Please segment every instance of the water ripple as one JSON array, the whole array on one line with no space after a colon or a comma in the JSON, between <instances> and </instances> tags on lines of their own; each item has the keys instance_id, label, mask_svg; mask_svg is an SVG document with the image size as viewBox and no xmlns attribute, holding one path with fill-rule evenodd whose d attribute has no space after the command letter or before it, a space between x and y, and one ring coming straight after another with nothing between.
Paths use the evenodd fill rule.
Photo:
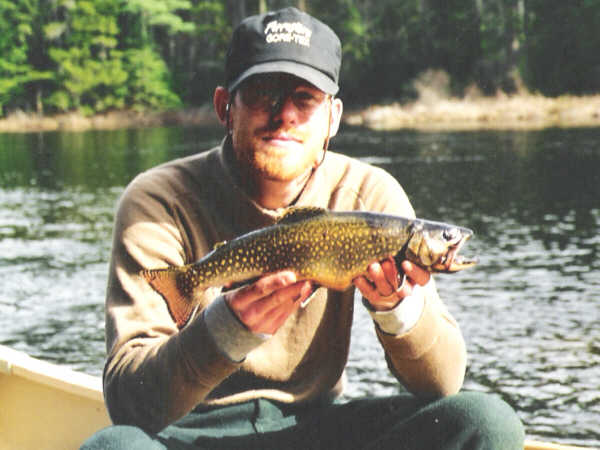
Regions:
<instances>
[{"instance_id":1,"label":"water ripple","mask_svg":"<svg viewBox=\"0 0 600 450\"><path fill-rule=\"evenodd\" d=\"M598 337L600 278L600 172L600 130L551 130L536 132L437 133L376 133L350 128L336 138L336 146L351 155L385 168L403 184L420 216L472 227L476 233L463 252L479 256L479 266L455 275L435 277L441 295L461 326L470 352L465 389L495 393L513 405L526 425L528 437L600 447L600 341ZM216 132L155 129L123 133L63 134L13 138L33 141L30 149L4 144L0 159L0 271L4 286L0 295L0 343L93 374L101 374L104 358L103 307L114 207L124 185L139 172L162 161L194 152L197 143L221 134ZM348 377L347 397L394 394L402 389L388 370L369 315L357 301L347 373Z\"/></svg>"}]
</instances>

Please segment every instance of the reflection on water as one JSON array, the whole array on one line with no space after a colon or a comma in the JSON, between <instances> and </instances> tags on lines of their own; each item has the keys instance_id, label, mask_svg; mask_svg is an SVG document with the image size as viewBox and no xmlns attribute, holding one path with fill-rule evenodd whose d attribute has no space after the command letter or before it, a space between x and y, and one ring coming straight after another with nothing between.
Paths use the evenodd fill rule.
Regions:
<instances>
[{"instance_id":1,"label":"reflection on water","mask_svg":"<svg viewBox=\"0 0 600 450\"><path fill-rule=\"evenodd\" d=\"M468 342L470 356L466 388L497 393L514 406L526 424L529 437L600 446L600 391L600 343L598 339L600 222L600 129L556 130L521 132L420 133L414 132L379 133L347 127L332 146L389 171L401 181L421 217L452 222L473 228L477 233L463 252L479 255L479 267L451 276L438 276L439 291L459 321ZM213 129L157 128L107 132L0 135L0 274L4 284L0 297L0 343L95 374L101 373L104 354L103 331L103 305L114 205L124 186L140 171L169 159L210 147L220 141L221 131ZM398 390L396 381L390 376L367 315L358 307L348 371L349 381L347 396L391 394Z\"/></svg>"},{"instance_id":2,"label":"reflection on water","mask_svg":"<svg viewBox=\"0 0 600 450\"><path fill-rule=\"evenodd\" d=\"M47 359L72 362L73 356L81 367L96 365L105 351L102 341L103 327L102 287L106 279L106 258L109 250L113 205L120 188L102 189L95 192L86 192L72 187L54 191L20 187L3 189L0 202L0 270L4 288L0 294L0 339L3 343Z\"/></svg>"}]
</instances>

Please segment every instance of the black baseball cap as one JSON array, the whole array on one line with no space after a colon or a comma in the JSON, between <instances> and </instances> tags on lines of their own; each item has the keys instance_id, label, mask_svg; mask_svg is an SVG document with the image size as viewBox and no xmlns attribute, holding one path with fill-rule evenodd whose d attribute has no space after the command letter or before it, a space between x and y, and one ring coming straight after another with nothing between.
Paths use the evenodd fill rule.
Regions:
<instances>
[{"instance_id":1,"label":"black baseball cap","mask_svg":"<svg viewBox=\"0 0 600 450\"><path fill-rule=\"evenodd\" d=\"M339 38L331 28L308 14L291 7L276 11L248 17L235 29L226 58L225 68L227 89L231 92L245 79L256 74L278 72L292 74L306 80L324 92L334 95L340 90L338 85L341 60L341 44Z\"/></svg>"}]
</instances>

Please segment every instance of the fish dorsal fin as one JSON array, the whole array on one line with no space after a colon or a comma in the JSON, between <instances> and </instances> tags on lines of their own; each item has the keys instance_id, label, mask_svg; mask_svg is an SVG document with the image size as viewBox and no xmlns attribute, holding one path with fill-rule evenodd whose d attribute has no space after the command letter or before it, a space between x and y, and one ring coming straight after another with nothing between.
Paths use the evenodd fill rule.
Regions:
<instances>
[{"instance_id":1,"label":"fish dorsal fin","mask_svg":"<svg viewBox=\"0 0 600 450\"><path fill-rule=\"evenodd\" d=\"M289 207L286 211L282 217L276 222L279 224L287 224L294 223L311 218L323 215L327 213L327 209L316 207Z\"/></svg>"}]
</instances>

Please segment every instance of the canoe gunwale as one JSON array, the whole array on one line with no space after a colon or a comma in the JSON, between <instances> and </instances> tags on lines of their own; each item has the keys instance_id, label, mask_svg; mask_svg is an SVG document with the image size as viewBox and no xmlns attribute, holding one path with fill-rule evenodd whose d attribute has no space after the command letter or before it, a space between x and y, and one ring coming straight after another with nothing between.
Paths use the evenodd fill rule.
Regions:
<instances>
[{"instance_id":1,"label":"canoe gunwale","mask_svg":"<svg viewBox=\"0 0 600 450\"><path fill-rule=\"evenodd\" d=\"M79 396L94 400L103 401L102 386L102 382L100 378L47 362L34 358L25 353L0 345L0 374L19 377L70 393Z\"/></svg>"}]
</instances>

